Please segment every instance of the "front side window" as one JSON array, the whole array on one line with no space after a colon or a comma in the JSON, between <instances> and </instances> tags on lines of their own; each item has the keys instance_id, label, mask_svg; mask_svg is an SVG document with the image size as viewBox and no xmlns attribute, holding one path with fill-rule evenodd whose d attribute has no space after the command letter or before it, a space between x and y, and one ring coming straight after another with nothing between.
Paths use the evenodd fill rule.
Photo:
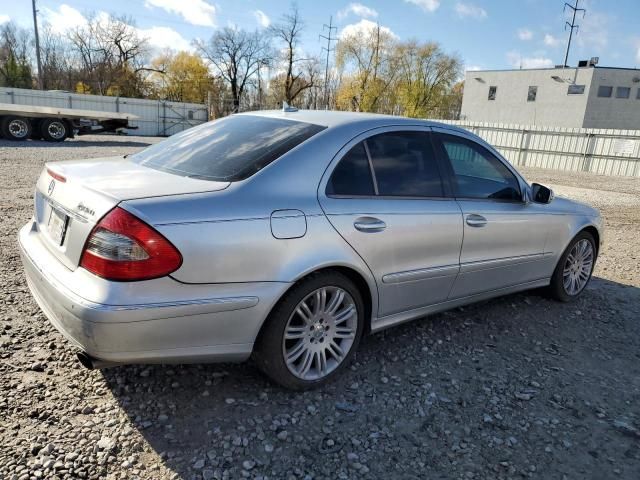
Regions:
<instances>
[{"instance_id":1,"label":"front side window","mask_svg":"<svg viewBox=\"0 0 640 480\"><path fill-rule=\"evenodd\" d=\"M439 197L443 195L441 179L429 136L420 132L391 132L374 136L366 140L369 151L377 185L379 195L388 196Z\"/></svg>"},{"instance_id":2,"label":"front side window","mask_svg":"<svg viewBox=\"0 0 640 480\"><path fill-rule=\"evenodd\" d=\"M363 143L361 142L351 149L340 161L334 170L327 185L326 191L327 195L364 196L371 196L375 194L374 186L368 157Z\"/></svg>"},{"instance_id":3,"label":"front side window","mask_svg":"<svg viewBox=\"0 0 640 480\"><path fill-rule=\"evenodd\" d=\"M326 128L318 125L284 119L247 115L235 115L219 120L206 123L186 130L127 158L138 164L178 175L216 181L238 181L249 177L309 138Z\"/></svg>"},{"instance_id":4,"label":"front side window","mask_svg":"<svg viewBox=\"0 0 640 480\"><path fill-rule=\"evenodd\" d=\"M528 89L527 101L530 102L535 102L537 95L537 91L538 87L536 86L529 86Z\"/></svg>"},{"instance_id":5,"label":"front side window","mask_svg":"<svg viewBox=\"0 0 640 480\"><path fill-rule=\"evenodd\" d=\"M465 198L490 199L500 200L521 201L519 182L513 173L497 158L486 149L475 142L456 136L444 134L439 134L440 138L452 169L456 197Z\"/></svg>"},{"instance_id":6,"label":"front side window","mask_svg":"<svg viewBox=\"0 0 640 480\"><path fill-rule=\"evenodd\" d=\"M630 93L631 89L628 87L617 87L616 90L616 98L628 99L630 97Z\"/></svg>"},{"instance_id":7,"label":"front side window","mask_svg":"<svg viewBox=\"0 0 640 480\"><path fill-rule=\"evenodd\" d=\"M612 86L602 86L602 85L598 87L598 97L606 98L610 98L612 96L613 88Z\"/></svg>"},{"instance_id":8,"label":"front side window","mask_svg":"<svg viewBox=\"0 0 640 480\"><path fill-rule=\"evenodd\" d=\"M488 100L492 101L495 100L497 92L497 86L491 86L489 87Z\"/></svg>"}]
</instances>

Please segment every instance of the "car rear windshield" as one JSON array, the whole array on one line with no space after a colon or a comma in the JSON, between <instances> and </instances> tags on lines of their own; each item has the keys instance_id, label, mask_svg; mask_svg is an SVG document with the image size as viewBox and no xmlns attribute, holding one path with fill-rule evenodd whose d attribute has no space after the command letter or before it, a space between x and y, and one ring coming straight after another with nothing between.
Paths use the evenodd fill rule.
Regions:
<instances>
[{"instance_id":1,"label":"car rear windshield","mask_svg":"<svg viewBox=\"0 0 640 480\"><path fill-rule=\"evenodd\" d=\"M248 115L235 115L204 124L174 135L165 140L129 157L130 160L138 164L183 176L216 181L238 181L249 177L309 138L326 128L318 125L290 120Z\"/></svg>"}]
</instances>

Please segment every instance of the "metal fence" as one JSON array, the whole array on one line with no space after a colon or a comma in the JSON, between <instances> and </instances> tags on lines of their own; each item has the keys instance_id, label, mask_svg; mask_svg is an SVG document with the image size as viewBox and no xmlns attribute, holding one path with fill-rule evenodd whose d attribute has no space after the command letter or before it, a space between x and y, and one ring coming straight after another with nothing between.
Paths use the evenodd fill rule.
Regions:
<instances>
[{"instance_id":1,"label":"metal fence","mask_svg":"<svg viewBox=\"0 0 640 480\"><path fill-rule=\"evenodd\" d=\"M582 171L602 174L640 177L640 130L591 129L530 126L463 121L443 121L439 122L460 126L476 134L494 146L512 163L516 165L575 171Z\"/></svg>"},{"instance_id":2,"label":"metal fence","mask_svg":"<svg viewBox=\"0 0 640 480\"><path fill-rule=\"evenodd\" d=\"M92 110L107 112L130 113L140 118L130 121L131 125L139 127L129 132L134 135L153 136L168 136L207 121L208 117L207 107L203 104L187 103L117 97L80 94L58 91L46 91L0 87L0 103Z\"/></svg>"}]
</instances>

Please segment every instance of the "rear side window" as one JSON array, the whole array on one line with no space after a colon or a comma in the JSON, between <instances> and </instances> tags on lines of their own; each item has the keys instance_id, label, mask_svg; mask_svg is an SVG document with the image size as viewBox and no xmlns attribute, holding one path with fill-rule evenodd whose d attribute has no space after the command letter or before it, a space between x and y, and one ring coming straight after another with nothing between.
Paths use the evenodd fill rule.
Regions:
<instances>
[{"instance_id":1,"label":"rear side window","mask_svg":"<svg viewBox=\"0 0 640 480\"><path fill-rule=\"evenodd\" d=\"M329 195L370 196L375 194L371 171L366 151L363 143L359 143L348 152L342 159L336 167L327 185L326 193Z\"/></svg>"},{"instance_id":2,"label":"rear side window","mask_svg":"<svg viewBox=\"0 0 640 480\"><path fill-rule=\"evenodd\" d=\"M366 140L370 153L379 195L390 196L443 197L442 182L428 134L418 132L393 132L374 136Z\"/></svg>"},{"instance_id":3,"label":"rear side window","mask_svg":"<svg viewBox=\"0 0 640 480\"><path fill-rule=\"evenodd\" d=\"M521 201L521 195L518 181L514 174L497 158L482 146L473 141L447 134L438 134L453 170L455 196L462 198L472 198Z\"/></svg>"},{"instance_id":4,"label":"rear side window","mask_svg":"<svg viewBox=\"0 0 640 480\"><path fill-rule=\"evenodd\" d=\"M238 181L249 177L309 138L326 128L318 125L282 119L247 115L234 115L223 119L203 124L172 136L128 158L138 164L183 176L219 181Z\"/></svg>"}]
</instances>

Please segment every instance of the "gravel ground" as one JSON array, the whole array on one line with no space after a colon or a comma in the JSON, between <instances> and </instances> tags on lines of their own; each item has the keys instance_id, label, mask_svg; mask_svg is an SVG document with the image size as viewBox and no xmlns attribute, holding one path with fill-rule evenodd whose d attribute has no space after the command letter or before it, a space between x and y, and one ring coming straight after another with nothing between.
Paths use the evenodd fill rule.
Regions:
<instances>
[{"instance_id":1,"label":"gravel ground","mask_svg":"<svg viewBox=\"0 0 640 480\"><path fill-rule=\"evenodd\" d=\"M250 363L238 365L130 366L87 372L76 363L73 349L47 322L26 289L16 245L16 232L31 216L33 186L44 162L134 152L154 139L136 137L86 137L59 145L0 142L0 246L2 254L0 276L0 479L48 478L197 478L345 479L358 478L500 479L505 478L571 479L640 478L640 452L640 180L541 170L524 169L527 178L551 185L557 193L583 199L601 208L607 222L606 243L588 291L574 304L559 304L535 292L513 295L419 320L364 339L352 368L324 389L302 393L287 392L268 382Z\"/></svg>"}]
</instances>

